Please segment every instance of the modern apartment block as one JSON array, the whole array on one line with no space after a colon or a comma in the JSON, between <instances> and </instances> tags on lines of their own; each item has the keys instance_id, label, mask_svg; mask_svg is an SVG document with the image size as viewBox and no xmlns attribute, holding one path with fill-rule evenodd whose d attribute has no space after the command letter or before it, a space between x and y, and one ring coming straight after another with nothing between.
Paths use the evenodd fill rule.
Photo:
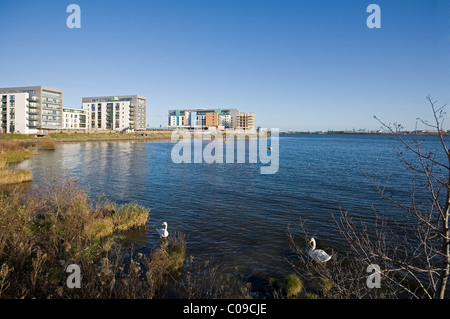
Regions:
<instances>
[{"instance_id":1,"label":"modern apartment block","mask_svg":"<svg viewBox=\"0 0 450 319\"><path fill-rule=\"evenodd\" d=\"M214 127L220 129L236 129L251 130L255 129L254 113L243 113L236 109L192 109L188 110L169 110L168 117L168 127L200 128L207 128Z\"/></svg>"},{"instance_id":2,"label":"modern apartment block","mask_svg":"<svg viewBox=\"0 0 450 319\"><path fill-rule=\"evenodd\" d=\"M86 128L86 114L85 110L77 108L68 108L64 107L63 110L63 128L66 129L81 130L85 130Z\"/></svg>"},{"instance_id":3,"label":"modern apartment block","mask_svg":"<svg viewBox=\"0 0 450 319\"><path fill-rule=\"evenodd\" d=\"M63 92L62 90L40 86L30 86L28 87L22 87L0 88L0 92L2 111L2 132L7 133L19 132L26 134L33 134L45 129L50 130L63 128L62 114Z\"/></svg>"},{"instance_id":4,"label":"modern apartment block","mask_svg":"<svg viewBox=\"0 0 450 319\"><path fill-rule=\"evenodd\" d=\"M138 95L129 95L127 96L99 97L86 97L82 99L82 107L86 114L86 130L114 130L118 131L135 130L146 130L146 98Z\"/></svg>"},{"instance_id":5,"label":"modern apartment block","mask_svg":"<svg viewBox=\"0 0 450 319\"><path fill-rule=\"evenodd\" d=\"M255 129L255 124L254 113L250 112L250 113L241 112L236 118L236 128L241 129Z\"/></svg>"},{"instance_id":6,"label":"modern apartment block","mask_svg":"<svg viewBox=\"0 0 450 319\"><path fill-rule=\"evenodd\" d=\"M2 115L1 123L2 133L11 133L18 132L26 134L33 133L33 126L30 129L30 124L29 117L30 109L28 105L29 97L29 93L17 93L13 94L1 94L1 105ZM33 111L32 118L37 120L37 111ZM32 122L35 129L36 124Z\"/></svg>"}]
</instances>

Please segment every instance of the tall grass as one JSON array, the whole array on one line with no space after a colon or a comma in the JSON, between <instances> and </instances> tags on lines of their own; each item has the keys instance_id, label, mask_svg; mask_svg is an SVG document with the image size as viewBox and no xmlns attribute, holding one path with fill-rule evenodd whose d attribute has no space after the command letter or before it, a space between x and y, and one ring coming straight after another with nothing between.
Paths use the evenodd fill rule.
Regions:
<instances>
[{"instance_id":1,"label":"tall grass","mask_svg":"<svg viewBox=\"0 0 450 319\"><path fill-rule=\"evenodd\" d=\"M62 269L61 261L67 260L97 269L97 261L113 247L116 232L133 228L146 227L149 210L135 205L116 206L117 210L113 212L104 207L94 208L95 204L79 186L76 180L51 173L43 185L30 193L17 190L11 190L0 195L0 297L25 298L40 298L57 297L58 279ZM136 219L130 224L130 215ZM118 217L123 213L127 217ZM110 224L104 221L112 220Z\"/></svg>"},{"instance_id":2,"label":"tall grass","mask_svg":"<svg viewBox=\"0 0 450 319\"><path fill-rule=\"evenodd\" d=\"M196 262L194 257L191 257L185 267L184 280L179 283L181 287L181 296L186 299L251 299L251 283L244 280L238 273L234 274L224 275L220 273L220 266L209 261L201 262Z\"/></svg>"},{"instance_id":3,"label":"tall grass","mask_svg":"<svg viewBox=\"0 0 450 319\"><path fill-rule=\"evenodd\" d=\"M4 162L0 162L0 185L6 185L15 184L32 181L32 172L28 170L22 169L9 169L5 167L1 167L5 165L5 163Z\"/></svg>"},{"instance_id":4,"label":"tall grass","mask_svg":"<svg viewBox=\"0 0 450 319\"><path fill-rule=\"evenodd\" d=\"M38 147L39 149L44 150L55 150L56 148L57 143L53 138L49 137L45 136L47 137L43 137L39 140Z\"/></svg>"},{"instance_id":5,"label":"tall grass","mask_svg":"<svg viewBox=\"0 0 450 319\"><path fill-rule=\"evenodd\" d=\"M32 148L36 145L36 142L27 140L28 141L14 140L6 140L0 139L0 153L4 153L10 151L20 151Z\"/></svg>"}]
</instances>

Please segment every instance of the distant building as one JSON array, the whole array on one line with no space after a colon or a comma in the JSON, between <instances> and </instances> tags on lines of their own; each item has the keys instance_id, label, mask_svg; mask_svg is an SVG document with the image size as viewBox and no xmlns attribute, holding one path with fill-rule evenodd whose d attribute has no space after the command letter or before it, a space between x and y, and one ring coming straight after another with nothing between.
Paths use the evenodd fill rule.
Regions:
<instances>
[{"instance_id":1,"label":"distant building","mask_svg":"<svg viewBox=\"0 0 450 319\"><path fill-rule=\"evenodd\" d=\"M2 125L1 123L2 132L7 133L19 132L26 134L34 134L41 130L54 130L63 128L62 114L63 92L62 90L50 88L42 86L30 86L26 87L22 87L0 88L0 92L2 112Z\"/></svg>"},{"instance_id":2,"label":"distant building","mask_svg":"<svg viewBox=\"0 0 450 319\"><path fill-rule=\"evenodd\" d=\"M237 109L187 109L183 110L169 110L168 115L168 127L193 128L208 128L212 127L220 129L239 129L250 130L255 129L255 124L254 113L242 113Z\"/></svg>"},{"instance_id":3,"label":"distant building","mask_svg":"<svg viewBox=\"0 0 450 319\"><path fill-rule=\"evenodd\" d=\"M85 130L86 128L86 114L85 110L77 108L70 108L64 107L63 110L63 127L64 129Z\"/></svg>"},{"instance_id":4,"label":"distant building","mask_svg":"<svg viewBox=\"0 0 450 319\"><path fill-rule=\"evenodd\" d=\"M118 131L135 130L146 130L146 98L138 95L129 95L127 96L99 97L86 97L82 99L82 107L86 114L86 130L114 130Z\"/></svg>"},{"instance_id":5,"label":"distant building","mask_svg":"<svg viewBox=\"0 0 450 319\"><path fill-rule=\"evenodd\" d=\"M243 129L248 130L255 129L255 122L254 113L242 113L244 112L238 114L236 121L237 121L236 128L237 129Z\"/></svg>"}]
</instances>

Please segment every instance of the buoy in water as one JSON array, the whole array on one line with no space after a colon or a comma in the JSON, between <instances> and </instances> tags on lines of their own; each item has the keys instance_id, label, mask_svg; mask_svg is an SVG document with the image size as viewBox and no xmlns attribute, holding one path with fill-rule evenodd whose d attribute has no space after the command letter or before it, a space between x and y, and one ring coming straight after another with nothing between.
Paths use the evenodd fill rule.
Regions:
<instances>
[{"instance_id":1,"label":"buoy in water","mask_svg":"<svg viewBox=\"0 0 450 319\"><path fill-rule=\"evenodd\" d=\"M270 150L272 150L272 147L267 148Z\"/></svg>"}]
</instances>

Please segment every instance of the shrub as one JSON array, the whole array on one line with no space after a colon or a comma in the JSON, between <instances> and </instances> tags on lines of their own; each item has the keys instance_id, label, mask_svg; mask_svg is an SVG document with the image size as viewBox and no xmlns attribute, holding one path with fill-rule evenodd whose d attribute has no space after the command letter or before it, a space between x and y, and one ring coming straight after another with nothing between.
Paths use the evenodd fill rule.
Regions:
<instances>
[{"instance_id":1,"label":"shrub","mask_svg":"<svg viewBox=\"0 0 450 319\"><path fill-rule=\"evenodd\" d=\"M286 297L290 299L295 298L300 294L303 285L301 281L296 275L292 274L289 274L285 279L285 283Z\"/></svg>"},{"instance_id":2,"label":"shrub","mask_svg":"<svg viewBox=\"0 0 450 319\"><path fill-rule=\"evenodd\" d=\"M57 142L52 138L50 137L44 137L40 139L38 147L42 150L55 150Z\"/></svg>"},{"instance_id":3,"label":"shrub","mask_svg":"<svg viewBox=\"0 0 450 319\"><path fill-rule=\"evenodd\" d=\"M148 219L149 213L149 209L146 208L135 203L128 203L118 207L117 208L115 204L111 213L114 226L117 230L121 231L125 230L142 228L146 226Z\"/></svg>"},{"instance_id":4,"label":"shrub","mask_svg":"<svg viewBox=\"0 0 450 319\"><path fill-rule=\"evenodd\" d=\"M332 283L329 279L322 277L319 280L319 282L323 295L326 297L332 288Z\"/></svg>"}]
</instances>

